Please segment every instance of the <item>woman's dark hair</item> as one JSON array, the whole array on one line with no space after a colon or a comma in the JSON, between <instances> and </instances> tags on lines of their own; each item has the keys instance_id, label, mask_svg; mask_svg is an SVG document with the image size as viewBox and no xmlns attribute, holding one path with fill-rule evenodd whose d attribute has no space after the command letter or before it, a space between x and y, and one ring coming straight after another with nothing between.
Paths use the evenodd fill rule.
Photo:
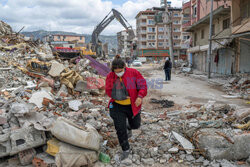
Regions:
<instances>
[{"instance_id":1,"label":"woman's dark hair","mask_svg":"<svg viewBox=\"0 0 250 167\"><path fill-rule=\"evenodd\" d=\"M111 70L114 71L116 69L120 69L124 68L126 64L125 63L120 56L121 55L116 55L114 60L112 61L112 65Z\"/></svg>"}]
</instances>

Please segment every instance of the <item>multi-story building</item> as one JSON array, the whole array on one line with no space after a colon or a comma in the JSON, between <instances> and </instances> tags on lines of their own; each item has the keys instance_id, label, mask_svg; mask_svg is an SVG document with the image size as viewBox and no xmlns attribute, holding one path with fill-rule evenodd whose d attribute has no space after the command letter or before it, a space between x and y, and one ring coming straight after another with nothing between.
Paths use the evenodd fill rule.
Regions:
<instances>
[{"instance_id":1,"label":"multi-story building","mask_svg":"<svg viewBox=\"0 0 250 167\"><path fill-rule=\"evenodd\" d=\"M85 43L85 37L82 35L66 35L58 34L54 34L52 35L45 35L47 36L43 37L43 41L47 42L51 42L51 44L55 44L54 45L67 47L68 46L75 46L75 45L79 46L83 46Z\"/></svg>"},{"instance_id":2,"label":"multi-story building","mask_svg":"<svg viewBox=\"0 0 250 167\"><path fill-rule=\"evenodd\" d=\"M221 74L231 74L236 72L235 65L235 53L231 47L232 41L230 38L231 33L230 10L231 5L230 1L214 1L212 31L212 45L211 66L211 72ZM186 7L191 9L191 19L190 17L191 27L187 21L188 28L185 30L192 33L191 46L188 50L189 54L189 58L190 64L192 64L194 68L207 73L209 63L208 59L209 39L209 33L210 11L211 1L203 0L192 0L184 4Z\"/></svg>"},{"instance_id":3,"label":"multi-story building","mask_svg":"<svg viewBox=\"0 0 250 167\"><path fill-rule=\"evenodd\" d=\"M121 31L117 33L118 48L117 51L118 49L118 54L119 54L123 57L130 57L131 55L131 47L132 41L129 40L129 35L127 31L125 30L123 31Z\"/></svg>"},{"instance_id":4,"label":"multi-story building","mask_svg":"<svg viewBox=\"0 0 250 167\"><path fill-rule=\"evenodd\" d=\"M180 57L185 60L187 59L187 49L190 47L191 41L190 42L191 33L186 31L191 25L191 1L189 0L184 0L182 5L182 9L181 26L181 44Z\"/></svg>"},{"instance_id":5,"label":"multi-story building","mask_svg":"<svg viewBox=\"0 0 250 167\"><path fill-rule=\"evenodd\" d=\"M161 22L155 22L155 15L157 14L161 15L165 10L164 6L163 8L154 7L154 8L139 12L136 17L136 29L138 41L137 47L139 55L140 56L144 56L149 58L153 60L159 60L164 58L165 57L169 56L169 43L166 25ZM172 25L173 47L173 51L175 59L178 59L180 55L181 45L181 23L182 15L181 13L182 9L180 8L175 8L169 7L169 12L173 13L172 14ZM161 20L164 20L163 16Z\"/></svg>"},{"instance_id":6,"label":"multi-story building","mask_svg":"<svg viewBox=\"0 0 250 167\"><path fill-rule=\"evenodd\" d=\"M249 73L250 71L250 43L250 1L248 0L233 0L232 3L231 19L232 25L232 36L235 40L236 46L235 48L236 52L235 62L236 66L236 72L243 73Z\"/></svg>"}]
</instances>

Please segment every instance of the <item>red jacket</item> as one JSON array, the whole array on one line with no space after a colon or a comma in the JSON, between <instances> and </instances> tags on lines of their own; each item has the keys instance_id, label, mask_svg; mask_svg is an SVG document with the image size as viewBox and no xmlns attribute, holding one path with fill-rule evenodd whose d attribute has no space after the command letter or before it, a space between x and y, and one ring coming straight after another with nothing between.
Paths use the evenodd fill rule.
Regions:
<instances>
[{"instance_id":1,"label":"red jacket","mask_svg":"<svg viewBox=\"0 0 250 167\"><path fill-rule=\"evenodd\" d=\"M147 86L146 81L139 71L135 70L137 69L127 68L126 66L124 76L123 74L122 79L125 85L131 100L131 104L134 117L135 116L138 114L141 108L141 104L140 106L136 107L135 102L138 96L142 98L146 96L147 94ZM110 100L108 106L109 107L110 102L114 102L115 100L111 98L111 97L112 90L114 82L116 81L118 77L114 72L110 72L107 76L106 81L106 87L105 89L106 93L111 99Z\"/></svg>"}]
</instances>

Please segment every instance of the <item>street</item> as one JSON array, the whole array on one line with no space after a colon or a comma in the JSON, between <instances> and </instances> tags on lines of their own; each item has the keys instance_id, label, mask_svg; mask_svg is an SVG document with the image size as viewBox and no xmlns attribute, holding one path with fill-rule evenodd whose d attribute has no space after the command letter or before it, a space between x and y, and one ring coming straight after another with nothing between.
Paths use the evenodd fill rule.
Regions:
<instances>
[{"instance_id":1,"label":"street","mask_svg":"<svg viewBox=\"0 0 250 167\"><path fill-rule=\"evenodd\" d=\"M227 99L220 96L226 94L217 86L212 85L204 81L200 80L190 77L185 76L182 74L175 74L175 72L172 72L172 77L171 81L167 81L162 82L162 88L158 89L149 89L148 94L144 102L145 106L151 109L151 105L147 105L150 98L166 98L175 102L179 106L183 106L193 104L199 104L203 105L210 101L216 101L216 103L229 104L236 104L239 108L246 107L250 107L245 103L248 101L241 99ZM150 80L159 79L165 80L165 75L163 70L157 70L151 65L145 65L141 67L135 67L144 74L146 78Z\"/></svg>"}]
</instances>

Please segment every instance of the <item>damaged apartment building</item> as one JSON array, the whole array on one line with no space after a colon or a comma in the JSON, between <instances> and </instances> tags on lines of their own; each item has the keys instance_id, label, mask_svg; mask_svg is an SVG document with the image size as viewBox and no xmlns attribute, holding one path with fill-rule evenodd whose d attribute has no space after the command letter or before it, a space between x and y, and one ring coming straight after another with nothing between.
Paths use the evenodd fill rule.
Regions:
<instances>
[{"instance_id":1,"label":"damaged apartment building","mask_svg":"<svg viewBox=\"0 0 250 167\"><path fill-rule=\"evenodd\" d=\"M249 61L250 59L249 53L250 49L249 42L249 34L250 30L249 26L250 8L250 1L244 0L236 0L232 1L214 1L213 8L212 37L211 73L218 74L227 75L239 73L249 73L250 71ZM190 48L188 49L189 57L189 61L193 68L203 72L208 72L208 63L209 35L210 11L211 1L203 0L196 0L192 1L188 1L182 6L190 9L190 26L185 30L192 33Z\"/></svg>"},{"instance_id":2,"label":"damaged apartment building","mask_svg":"<svg viewBox=\"0 0 250 167\"><path fill-rule=\"evenodd\" d=\"M136 28L138 41L137 44L138 57L145 57L149 60L161 60L169 56L169 49L170 45L169 40L169 36L167 30L168 26L163 23L164 17L165 7L164 6L160 7L154 7L138 13L136 17ZM187 59L187 45L185 45L185 41L190 38L190 33L183 31L187 28L183 26L186 22L186 20L190 17L188 13L183 12L182 8L171 7L170 1L168 5L169 14L171 13L172 26L173 50L174 58L175 60L182 59L184 60Z\"/></svg>"}]
</instances>

